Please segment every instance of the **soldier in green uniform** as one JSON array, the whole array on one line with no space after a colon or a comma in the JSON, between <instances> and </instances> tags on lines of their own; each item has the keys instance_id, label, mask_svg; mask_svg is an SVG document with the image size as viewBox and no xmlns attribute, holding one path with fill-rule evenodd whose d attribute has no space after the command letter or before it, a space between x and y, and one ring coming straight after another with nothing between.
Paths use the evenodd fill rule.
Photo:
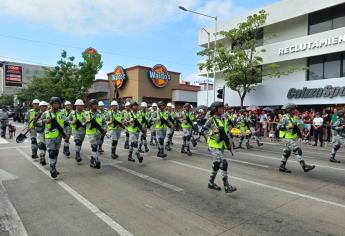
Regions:
<instances>
[{"instance_id":1,"label":"soldier in green uniform","mask_svg":"<svg viewBox=\"0 0 345 236\"><path fill-rule=\"evenodd\" d=\"M62 138L69 139L64 132L63 127L64 129L65 118L63 113L60 109L61 105L61 100L57 97L52 97L50 100L51 109L47 110L43 115L43 119L45 123L45 137L48 154L49 154L50 172L52 178L56 178L59 173L56 169L57 162L59 151L61 144Z\"/></svg>"},{"instance_id":2,"label":"soldier in green uniform","mask_svg":"<svg viewBox=\"0 0 345 236\"><path fill-rule=\"evenodd\" d=\"M152 109L150 116L151 131L150 144L152 146L158 146L158 143L156 133L155 125L153 124L156 122L151 119L153 114L155 114L157 111L158 107L156 103L152 103L151 107Z\"/></svg>"},{"instance_id":3,"label":"soldier in green uniform","mask_svg":"<svg viewBox=\"0 0 345 236\"><path fill-rule=\"evenodd\" d=\"M35 125L36 119L39 114L39 105L40 101L38 99L34 99L32 103L32 109L31 109L26 113L25 118L25 125L30 131L31 143L32 157L33 159L37 159L38 157L37 153L38 149L37 138L37 133L35 127Z\"/></svg>"},{"instance_id":4,"label":"soldier in green uniform","mask_svg":"<svg viewBox=\"0 0 345 236\"><path fill-rule=\"evenodd\" d=\"M345 113L344 111L340 111L339 113L338 111L338 117L339 117L334 123L332 127L334 136L334 141L333 146L331 152L330 162L340 163L340 161L336 159L335 158L337 152L340 148L340 147L345 145Z\"/></svg>"},{"instance_id":5,"label":"soldier in green uniform","mask_svg":"<svg viewBox=\"0 0 345 236\"><path fill-rule=\"evenodd\" d=\"M84 107L85 105L82 99L77 99L74 105L75 105L75 111L72 111L71 115L69 116L70 120L70 125L72 129L72 133L74 138L76 155L75 158L78 163L82 161L81 155L80 154L82 145L85 138L86 132L86 128L84 123L83 123L85 119Z\"/></svg>"},{"instance_id":6,"label":"soldier in green uniform","mask_svg":"<svg viewBox=\"0 0 345 236\"><path fill-rule=\"evenodd\" d=\"M239 144L236 148L242 148L242 144L244 139L246 140L246 145L247 149L253 148L252 147L249 142L250 140L251 133L250 126L251 121L247 111L245 110L241 110L242 114L238 117L237 121L237 125L238 125L240 131Z\"/></svg>"},{"instance_id":7,"label":"soldier in green uniform","mask_svg":"<svg viewBox=\"0 0 345 236\"><path fill-rule=\"evenodd\" d=\"M47 165L46 164L45 153L46 155L46 145L44 129L45 127L45 123L42 117L44 117L42 115L39 117L38 117L36 122L35 122L37 134L38 150L39 150L40 164L43 166ZM39 103L40 113L43 114L48 108L48 103L44 101L42 101Z\"/></svg>"},{"instance_id":8,"label":"soldier in green uniform","mask_svg":"<svg viewBox=\"0 0 345 236\"><path fill-rule=\"evenodd\" d=\"M127 120L127 129L129 133L130 139L130 146L128 158L128 161L135 162L135 160L132 156L134 152L140 164L141 162L142 164L143 158L140 154L138 149L139 135L143 128L142 125L142 118L140 113L138 110L138 104L137 102L133 102L132 104L131 102L131 111Z\"/></svg>"},{"instance_id":9,"label":"soldier in green uniform","mask_svg":"<svg viewBox=\"0 0 345 236\"><path fill-rule=\"evenodd\" d=\"M140 114L142 118L142 124L143 128L141 133L140 135L139 153L149 152L149 150L147 142L147 131L150 127L150 115L147 109L148 106L146 102L142 102L140 106ZM142 151L142 147L143 145L145 149L143 150Z\"/></svg>"},{"instance_id":10,"label":"soldier in green uniform","mask_svg":"<svg viewBox=\"0 0 345 236\"><path fill-rule=\"evenodd\" d=\"M107 120L106 119L106 110L104 109L105 103L104 105L103 101L99 101L98 104L98 108L100 113L101 113L103 121ZM103 151L102 146L104 142L104 136L101 136L101 142L100 142L98 150L100 154L104 153L104 149ZM106 130L107 128L107 127L104 121L103 125L103 129Z\"/></svg>"},{"instance_id":11,"label":"soldier in green uniform","mask_svg":"<svg viewBox=\"0 0 345 236\"><path fill-rule=\"evenodd\" d=\"M174 106L170 103L167 104L167 109L168 119L171 124L171 127L168 127L167 132L167 139L166 143L165 148L167 151L171 151L171 146L173 142L172 140L173 138L175 126L176 120L176 114L173 110L172 106Z\"/></svg>"},{"instance_id":12,"label":"soldier in green uniform","mask_svg":"<svg viewBox=\"0 0 345 236\"><path fill-rule=\"evenodd\" d=\"M181 124L183 131L183 142L181 150L181 153L185 153L189 156L193 155L192 154L190 150L190 144L192 139L192 135L193 123L195 119L195 116L191 109L191 104L187 103L184 106L184 111L182 111L181 116ZM187 148L187 150L184 149Z\"/></svg>"},{"instance_id":13,"label":"soldier in green uniform","mask_svg":"<svg viewBox=\"0 0 345 236\"><path fill-rule=\"evenodd\" d=\"M122 113L122 116L124 120L128 120L129 119L129 115L131 111L130 104L131 106L131 103L127 101L125 104L125 108ZM128 129L126 129L125 134L126 136L124 145L124 149L129 149L129 134Z\"/></svg>"},{"instance_id":14,"label":"soldier in green uniform","mask_svg":"<svg viewBox=\"0 0 345 236\"><path fill-rule=\"evenodd\" d=\"M110 131L111 143L111 157L112 159L116 159L119 157L116 153L116 149L118 144L118 142L121 136L121 131L123 127L124 129L122 113L118 110L118 105L117 101L112 101L111 104L110 109L107 114L107 118L108 130Z\"/></svg>"},{"instance_id":15,"label":"soldier in green uniform","mask_svg":"<svg viewBox=\"0 0 345 236\"><path fill-rule=\"evenodd\" d=\"M300 131L297 125L297 119L294 114L297 113L297 106L294 104L285 104L282 108L287 113L283 117L281 121L278 125L279 132L279 136L284 142L285 146L283 150L283 155L279 169L279 171L288 173L292 172L286 168L286 163L292 152L298 159L300 164L305 172L308 172L314 169L316 167L313 165L307 165L303 159L302 150L298 145L297 141L299 137Z\"/></svg>"},{"instance_id":16,"label":"soldier in green uniform","mask_svg":"<svg viewBox=\"0 0 345 236\"><path fill-rule=\"evenodd\" d=\"M90 163L90 167L98 169L102 168L101 167L101 163L99 159L99 154L98 150L99 146L101 143L101 137L106 135L106 130L103 129L105 121L103 115L99 112L98 107L98 103L96 99L91 99L89 102L90 110L86 112L85 113L84 122L86 126L86 135L88 136L91 146L91 151L92 153Z\"/></svg>"},{"instance_id":17,"label":"soldier in green uniform","mask_svg":"<svg viewBox=\"0 0 345 236\"><path fill-rule=\"evenodd\" d=\"M64 127L64 131L67 136L70 137L71 135L71 128L69 123L71 112L72 114L72 105L70 101L65 101L64 106L64 108L63 113L66 120L65 119ZM69 138L67 140L66 138L64 142L63 153L64 155L69 158L70 156L69 142Z\"/></svg>"},{"instance_id":18,"label":"soldier in green uniform","mask_svg":"<svg viewBox=\"0 0 345 236\"><path fill-rule=\"evenodd\" d=\"M208 146L211 153L213 157L213 164L208 184L208 188L219 191L222 189L214 182L219 169L221 172L221 174L225 192L229 193L233 192L237 190L237 188L229 184L227 171L228 169L228 163L224 156L224 150L230 148L230 144L225 131L225 123L222 118L222 115L224 111L223 103L218 101L211 104L210 108L211 112L211 117L206 121L205 128L209 129L208 142Z\"/></svg>"}]
</instances>

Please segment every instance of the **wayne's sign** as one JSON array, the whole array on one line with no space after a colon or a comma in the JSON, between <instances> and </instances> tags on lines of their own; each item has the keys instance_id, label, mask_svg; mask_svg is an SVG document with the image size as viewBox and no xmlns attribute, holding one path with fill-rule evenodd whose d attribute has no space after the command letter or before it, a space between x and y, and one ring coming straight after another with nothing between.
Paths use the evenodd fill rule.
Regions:
<instances>
[{"instance_id":1,"label":"wayne's sign","mask_svg":"<svg viewBox=\"0 0 345 236\"><path fill-rule=\"evenodd\" d=\"M336 87L330 86L332 85L328 85L323 88L309 88L305 87L302 89L290 88L288 92L287 97L289 99L295 99L316 98L331 98L339 96L345 97L345 86L341 87L340 86Z\"/></svg>"}]
</instances>

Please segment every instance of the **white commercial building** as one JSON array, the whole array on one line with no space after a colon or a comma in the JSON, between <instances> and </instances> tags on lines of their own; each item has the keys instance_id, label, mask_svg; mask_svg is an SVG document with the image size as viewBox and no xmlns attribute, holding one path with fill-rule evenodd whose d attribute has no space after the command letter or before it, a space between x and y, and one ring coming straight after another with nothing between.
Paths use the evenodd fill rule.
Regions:
<instances>
[{"instance_id":1,"label":"white commercial building","mask_svg":"<svg viewBox=\"0 0 345 236\"><path fill-rule=\"evenodd\" d=\"M263 48L267 51L261 54L263 61L263 65L272 63L280 65L280 71L287 71L290 66L297 68L308 67L308 70L300 70L278 78L263 78L263 82L257 86L256 90L247 95L244 102L245 106L253 105L264 106L278 106L290 102L302 105L308 105L321 104L325 105L340 104L345 104L345 0L284 0L263 8L269 14L262 32L262 37L258 39L258 51ZM246 21L246 17L262 9L258 9L247 14L222 23L218 26L218 30L228 30L237 27L238 23ZM226 87L225 96L225 102L232 106L240 106L240 101L238 94ZM220 73L216 73L215 90L222 88L225 83ZM207 35L200 31L199 36L199 45L207 48ZM206 91L199 91L198 96L198 105L206 104ZM209 103L213 101L213 92L211 92ZM209 26L208 31L213 33L214 29ZM199 72L204 76L205 72Z\"/></svg>"}]
</instances>

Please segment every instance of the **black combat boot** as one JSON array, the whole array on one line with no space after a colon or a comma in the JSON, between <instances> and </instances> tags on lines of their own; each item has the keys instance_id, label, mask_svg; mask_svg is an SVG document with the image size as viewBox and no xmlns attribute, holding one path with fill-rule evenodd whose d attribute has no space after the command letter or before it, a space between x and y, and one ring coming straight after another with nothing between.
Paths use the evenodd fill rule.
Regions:
<instances>
[{"instance_id":1,"label":"black combat boot","mask_svg":"<svg viewBox=\"0 0 345 236\"><path fill-rule=\"evenodd\" d=\"M258 139L256 140L257 144L258 147L263 146L263 142L262 144Z\"/></svg>"},{"instance_id":2,"label":"black combat boot","mask_svg":"<svg viewBox=\"0 0 345 236\"><path fill-rule=\"evenodd\" d=\"M216 184L214 183L215 177L210 177L208 184L208 188L211 189L218 191L221 191L221 187L220 187Z\"/></svg>"},{"instance_id":3,"label":"black combat boot","mask_svg":"<svg viewBox=\"0 0 345 236\"><path fill-rule=\"evenodd\" d=\"M304 172L308 172L314 169L315 167L315 165L310 165L306 164L304 160L300 161L300 163L304 171Z\"/></svg>"},{"instance_id":4,"label":"black combat boot","mask_svg":"<svg viewBox=\"0 0 345 236\"><path fill-rule=\"evenodd\" d=\"M165 148L167 151L171 151L170 142L168 141Z\"/></svg>"},{"instance_id":5,"label":"black combat boot","mask_svg":"<svg viewBox=\"0 0 345 236\"><path fill-rule=\"evenodd\" d=\"M139 153L144 153L144 151L142 149L142 143L141 144L140 142L139 147L138 149Z\"/></svg>"},{"instance_id":6,"label":"black combat boot","mask_svg":"<svg viewBox=\"0 0 345 236\"><path fill-rule=\"evenodd\" d=\"M187 152L186 152L188 156L192 156L192 151L191 153L190 148L191 147L187 146Z\"/></svg>"},{"instance_id":7,"label":"black combat boot","mask_svg":"<svg viewBox=\"0 0 345 236\"><path fill-rule=\"evenodd\" d=\"M141 153L137 153L136 155L139 162L140 163L144 162L143 161L143 157L139 154Z\"/></svg>"},{"instance_id":8,"label":"black combat boot","mask_svg":"<svg viewBox=\"0 0 345 236\"><path fill-rule=\"evenodd\" d=\"M185 149L185 145L183 144L181 149L181 153L186 153Z\"/></svg>"},{"instance_id":9,"label":"black combat boot","mask_svg":"<svg viewBox=\"0 0 345 236\"><path fill-rule=\"evenodd\" d=\"M228 183L228 179L229 178L225 177L223 178L224 188L224 189L226 193L231 193L236 191L237 189L236 187L232 186Z\"/></svg>"},{"instance_id":10,"label":"black combat boot","mask_svg":"<svg viewBox=\"0 0 345 236\"><path fill-rule=\"evenodd\" d=\"M280 172L291 173L291 171L286 168L286 161L281 161L281 166L280 164L279 170Z\"/></svg>"},{"instance_id":11,"label":"black combat boot","mask_svg":"<svg viewBox=\"0 0 345 236\"><path fill-rule=\"evenodd\" d=\"M126 140L124 145L124 149L129 149L129 142L130 141Z\"/></svg>"},{"instance_id":12,"label":"black combat boot","mask_svg":"<svg viewBox=\"0 0 345 236\"><path fill-rule=\"evenodd\" d=\"M330 162L339 163L340 163L340 161L335 159L335 154L331 154Z\"/></svg>"},{"instance_id":13,"label":"black combat boot","mask_svg":"<svg viewBox=\"0 0 345 236\"><path fill-rule=\"evenodd\" d=\"M50 165L50 171L51 177L55 179L57 177L58 173L56 169L55 165Z\"/></svg>"},{"instance_id":14,"label":"black combat boot","mask_svg":"<svg viewBox=\"0 0 345 236\"><path fill-rule=\"evenodd\" d=\"M246 144L246 148L249 149L253 148L253 145L252 147L248 141Z\"/></svg>"},{"instance_id":15,"label":"black combat boot","mask_svg":"<svg viewBox=\"0 0 345 236\"><path fill-rule=\"evenodd\" d=\"M116 153L116 149L114 148L112 148L111 153L111 158L113 159L117 159L119 157Z\"/></svg>"},{"instance_id":16,"label":"black combat boot","mask_svg":"<svg viewBox=\"0 0 345 236\"><path fill-rule=\"evenodd\" d=\"M75 158L78 163L82 161L82 159L80 155L80 152L76 152L76 157Z\"/></svg>"},{"instance_id":17,"label":"black combat boot","mask_svg":"<svg viewBox=\"0 0 345 236\"><path fill-rule=\"evenodd\" d=\"M98 160L96 160L96 164L95 167L96 169L100 169L101 167L101 162Z\"/></svg>"},{"instance_id":18,"label":"black combat boot","mask_svg":"<svg viewBox=\"0 0 345 236\"><path fill-rule=\"evenodd\" d=\"M102 148L102 144L100 144L99 147L98 151L101 155L102 153L103 155L104 151Z\"/></svg>"},{"instance_id":19,"label":"black combat boot","mask_svg":"<svg viewBox=\"0 0 345 236\"><path fill-rule=\"evenodd\" d=\"M96 168L96 159L92 156L91 155L90 164L91 169L92 168Z\"/></svg>"},{"instance_id":20,"label":"black combat boot","mask_svg":"<svg viewBox=\"0 0 345 236\"><path fill-rule=\"evenodd\" d=\"M136 159L132 158L132 153L134 152L130 151L128 157L128 161L133 162L135 162L135 160Z\"/></svg>"},{"instance_id":21,"label":"black combat boot","mask_svg":"<svg viewBox=\"0 0 345 236\"><path fill-rule=\"evenodd\" d=\"M47 165L46 164L45 156L44 153L41 153L40 156L40 164L43 166Z\"/></svg>"}]
</instances>

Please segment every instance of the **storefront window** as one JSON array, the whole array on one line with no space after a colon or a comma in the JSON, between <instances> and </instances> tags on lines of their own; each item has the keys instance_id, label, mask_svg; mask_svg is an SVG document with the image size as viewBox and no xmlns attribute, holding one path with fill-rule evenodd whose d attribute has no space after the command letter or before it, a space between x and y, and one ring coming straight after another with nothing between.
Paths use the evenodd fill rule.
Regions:
<instances>
[{"instance_id":1,"label":"storefront window","mask_svg":"<svg viewBox=\"0 0 345 236\"><path fill-rule=\"evenodd\" d=\"M341 77L341 69L340 71L341 65L341 55L340 53L337 53L333 54L325 55L324 64L324 79L333 78L337 78Z\"/></svg>"},{"instance_id":2,"label":"storefront window","mask_svg":"<svg viewBox=\"0 0 345 236\"><path fill-rule=\"evenodd\" d=\"M323 79L323 56L319 56L315 57L309 58L309 67L308 76L308 80L318 80Z\"/></svg>"},{"instance_id":3,"label":"storefront window","mask_svg":"<svg viewBox=\"0 0 345 236\"><path fill-rule=\"evenodd\" d=\"M334 10L334 14L333 25L333 29L345 27L345 4L341 4L343 5L337 6Z\"/></svg>"}]
</instances>

